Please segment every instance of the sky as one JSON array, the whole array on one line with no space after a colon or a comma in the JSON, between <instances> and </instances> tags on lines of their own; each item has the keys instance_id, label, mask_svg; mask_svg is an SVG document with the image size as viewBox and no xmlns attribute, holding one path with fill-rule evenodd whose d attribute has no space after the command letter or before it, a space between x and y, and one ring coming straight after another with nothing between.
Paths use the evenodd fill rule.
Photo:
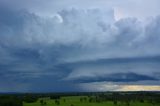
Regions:
<instances>
[{"instance_id":1,"label":"sky","mask_svg":"<svg viewBox=\"0 0 160 106\"><path fill-rule=\"evenodd\" d=\"M0 0L0 92L72 92L76 91L80 92L97 91L160 91L160 30L160 0L77 0Z\"/></svg>"}]
</instances>

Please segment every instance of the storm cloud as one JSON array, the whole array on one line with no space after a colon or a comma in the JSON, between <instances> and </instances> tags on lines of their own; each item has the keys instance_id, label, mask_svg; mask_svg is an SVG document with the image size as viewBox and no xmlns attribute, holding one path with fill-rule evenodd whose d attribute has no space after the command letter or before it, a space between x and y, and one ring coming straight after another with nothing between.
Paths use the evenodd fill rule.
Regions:
<instances>
[{"instance_id":1,"label":"storm cloud","mask_svg":"<svg viewBox=\"0 0 160 106\"><path fill-rule=\"evenodd\" d=\"M87 83L107 82L122 85L126 83L133 84L150 85L153 80L155 85L159 85L160 70L160 16L151 17L146 21L142 21L135 17L115 19L115 9L89 8L64 8L53 13L53 15L48 17L39 15L26 9L22 9L18 10L8 6L1 6L0 7L0 81L1 91L71 91L76 91L83 90L80 86ZM13 87L13 89L4 89L9 87ZM85 86L86 90L90 89ZM2 79L8 79L5 81ZM14 89L18 87L18 90Z\"/></svg>"}]
</instances>

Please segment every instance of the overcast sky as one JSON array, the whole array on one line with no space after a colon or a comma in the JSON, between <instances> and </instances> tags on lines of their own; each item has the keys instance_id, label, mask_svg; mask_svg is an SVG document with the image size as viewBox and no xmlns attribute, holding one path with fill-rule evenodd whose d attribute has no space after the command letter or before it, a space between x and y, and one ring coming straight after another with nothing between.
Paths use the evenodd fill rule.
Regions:
<instances>
[{"instance_id":1,"label":"overcast sky","mask_svg":"<svg viewBox=\"0 0 160 106\"><path fill-rule=\"evenodd\" d=\"M115 91L124 90L122 91L131 90L160 90L160 41L160 0L77 0L0 0L0 92L46 92L91 91L106 91L111 90Z\"/></svg>"}]
</instances>

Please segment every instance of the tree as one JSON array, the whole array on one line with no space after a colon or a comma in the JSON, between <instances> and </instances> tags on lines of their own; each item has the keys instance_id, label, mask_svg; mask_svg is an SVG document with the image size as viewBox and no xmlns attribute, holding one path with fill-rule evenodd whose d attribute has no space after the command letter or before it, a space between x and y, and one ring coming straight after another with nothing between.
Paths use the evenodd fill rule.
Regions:
<instances>
[{"instance_id":1,"label":"tree","mask_svg":"<svg viewBox=\"0 0 160 106\"><path fill-rule=\"evenodd\" d=\"M57 100L55 100L55 104L60 105L60 102Z\"/></svg>"},{"instance_id":2,"label":"tree","mask_svg":"<svg viewBox=\"0 0 160 106\"><path fill-rule=\"evenodd\" d=\"M40 102L42 105L44 101L42 100L40 100Z\"/></svg>"},{"instance_id":3,"label":"tree","mask_svg":"<svg viewBox=\"0 0 160 106\"><path fill-rule=\"evenodd\" d=\"M117 101L115 100L113 101L114 105L117 105Z\"/></svg>"},{"instance_id":4,"label":"tree","mask_svg":"<svg viewBox=\"0 0 160 106\"><path fill-rule=\"evenodd\" d=\"M44 102L44 106L45 105L48 103Z\"/></svg>"},{"instance_id":5,"label":"tree","mask_svg":"<svg viewBox=\"0 0 160 106\"><path fill-rule=\"evenodd\" d=\"M74 106L72 103L70 106Z\"/></svg>"}]
</instances>

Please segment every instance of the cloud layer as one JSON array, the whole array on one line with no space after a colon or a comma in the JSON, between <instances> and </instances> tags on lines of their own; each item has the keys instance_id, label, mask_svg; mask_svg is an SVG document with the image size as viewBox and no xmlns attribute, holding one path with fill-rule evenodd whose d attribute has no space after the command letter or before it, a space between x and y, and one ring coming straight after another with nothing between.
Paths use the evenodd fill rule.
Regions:
<instances>
[{"instance_id":1,"label":"cloud layer","mask_svg":"<svg viewBox=\"0 0 160 106\"><path fill-rule=\"evenodd\" d=\"M114 10L110 9L105 10L97 8L95 9L82 9L74 8L64 9L57 12L51 17L45 17L39 16L34 13L31 13L26 10L16 10L5 6L1 6L0 13L0 74L1 78L6 78L11 85L6 82L0 82L0 86L19 86L23 85L20 91L27 90L35 90L37 85L39 87L39 91L55 91L59 89L66 90L62 87L66 87L69 91L71 87L73 91L81 89L76 87L80 84L105 81L114 83L118 82L119 84L128 82L128 83L136 81L137 83L140 81L156 81L155 85L159 85L159 78L160 52L159 46L160 38L160 16L153 17L144 22L140 21L136 18L125 18L115 21Z\"/></svg>"}]
</instances>

